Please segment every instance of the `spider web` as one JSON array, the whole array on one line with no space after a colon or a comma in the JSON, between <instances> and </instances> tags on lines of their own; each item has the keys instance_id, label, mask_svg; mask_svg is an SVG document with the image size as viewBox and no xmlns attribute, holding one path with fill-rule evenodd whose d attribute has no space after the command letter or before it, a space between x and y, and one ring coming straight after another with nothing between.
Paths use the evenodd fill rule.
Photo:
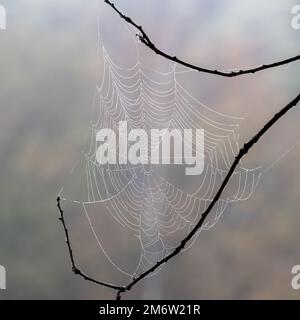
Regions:
<instances>
[{"instance_id":1,"label":"spider web","mask_svg":"<svg viewBox=\"0 0 300 320\"><path fill-rule=\"evenodd\" d=\"M123 24L129 37L134 37L136 61L130 66L117 63L112 57L103 42L100 27L98 33L98 46L99 68L93 107L93 113L88 142L79 159L71 172L71 176L76 176L80 183L69 182L60 192L61 200L78 204L81 208L95 242L109 263L118 272L130 278L134 278L164 257L177 246L180 241L195 225L199 220L201 215L211 203L233 160L239 149L239 128L244 119L223 114L206 105L193 96L177 77L188 70L173 63L160 61L162 68L152 68L151 63L143 62L143 53L132 29ZM184 165L150 165L115 164L99 165L96 160L97 143L96 134L101 128L110 128L117 132L119 121L127 121L128 130L142 128L149 133L151 129L204 129L205 134L204 155L204 170L201 175L194 177L184 176ZM200 233L213 227L232 203L248 199L254 191L261 176L260 168L250 169L239 166L233 174L231 187L218 201L204 224L185 250L191 247ZM109 215L113 221L109 227L114 229L107 231L110 237L124 239L119 233L125 232L133 236L132 240L128 240L128 246L133 246L129 253L134 257L135 265L116 257L120 255L109 252L99 226L104 222L104 215ZM190 147L194 152L196 141ZM126 258L127 252L120 253Z\"/></svg>"}]
</instances>

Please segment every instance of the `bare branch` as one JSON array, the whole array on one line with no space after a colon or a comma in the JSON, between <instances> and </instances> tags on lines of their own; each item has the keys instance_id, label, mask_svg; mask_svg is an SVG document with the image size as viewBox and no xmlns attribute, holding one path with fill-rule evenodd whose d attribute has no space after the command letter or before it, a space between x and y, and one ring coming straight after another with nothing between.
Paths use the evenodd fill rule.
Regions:
<instances>
[{"instance_id":1,"label":"bare branch","mask_svg":"<svg viewBox=\"0 0 300 320\"><path fill-rule=\"evenodd\" d=\"M61 200L59 196L57 198L57 206L59 213L59 220L61 221L64 231L66 239L66 243L68 248L70 258L72 267L72 271L77 275L81 276L83 279L94 283L103 286L113 289L117 290L122 293L125 289L121 286L119 286L97 280L89 276L84 273L76 266L73 252L70 240L68 228L67 228L64 216L64 212L61 205Z\"/></svg>"},{"instance_id":2,"label":"bare branch","mask_svg":"<svg viewBox=\"0 0 300 320\"><path fill-rule=\"evenodd\" d=\"M113 10L119 14L119 16L129 24L136 28L139 33L137 35L142 43L154 52L159 55L169 60L189 68L201 72L216 75L229 78L235 77L247 74L253 74L257 72L281 66L300 60L300 55L293 56L287 59L272 63L262 65L248 69L241 70L235 71L223 71L210 69L197 66L182 60L165 52L161 50L151 41L149 37L144 30L142 26L139 25L135 22L128 16L122 13L112 2L108 0L104 0Z\"/></svg>"},{"instance_id":3,"label":"bare branch","mask_svg":"<svg viewBox=\"0 0 300 320\"><path fill-rule=\"evenodd\" d=\"M156 270L161 266L177 255L184 249L186 245L193 237L202 226L211 211L221 196L231 177L240 161L270 128L290 110L298 104L300 100L300 94L277 113L240 149L237 155L219 189L209 206L202 214L200 219L191 231L171 253L133 280L126 286L118 286L98 281L89 277L84 274L76 267L69 237L68 230L65 223L64 216L59 197L57 199L57 204L60 214L60 221L62 222L66 238L66 240L71 260L73 272L80 275L85 279L104 286L117 290L117 300L121 300L121 294L126 291L130 291L137 283Z\"/></svg>"}]
</instances>

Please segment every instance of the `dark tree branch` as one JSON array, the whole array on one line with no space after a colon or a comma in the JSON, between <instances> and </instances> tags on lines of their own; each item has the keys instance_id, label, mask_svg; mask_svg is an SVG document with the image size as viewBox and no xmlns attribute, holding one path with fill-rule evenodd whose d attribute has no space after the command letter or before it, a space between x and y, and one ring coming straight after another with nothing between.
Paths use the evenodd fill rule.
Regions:
<instances>
[{"instance_id":1,"label":"dark tree branch","mask_svg":"<svg viewBox=\"0 0 300 320\"><path fill-rule=\"evenodd\" d=\"M59 196L57 198L57 206L59 213L59 220L61 221L66 239L66 242L68 249L71 262L72 270L75 274L81 276L83 279L94 283L100 285L113 289L117 290L120 292L122 292L126 290L121 286L119 286L97 280L87 275L80 270L76 265L72 248L70 240L68 228L67 228L64 216L64 212L61 205L61 200Z\"/></svg>"},{"instance_id":2,"label":"dark tree branch","mask_svg":"<svg viewBox=\"0 0 300 320\"><path fill-rule=\"evenodd\" d=\"M169 60L189 68L201 72L229 78L235 77L247 74L253 74L257 72L281 66L300 60L300 55L295 56L287 59L272 63L262 65L248 69L241 70L235 71L228 71L228 72L200 67L184 61L161 50L151 41L149 37L144 30L142 26L139 25L135 22L128 16L122 13L112 2L108 0L104 0L118 15L129 24L136 28L140 32L137 35L141 42L150 49L157 54Z\"/></svg>"},{"instance_id":3,"label":"dark tree branch","mask_svg":"<svg viewBox=\"0 0 300 320\"><path fill-rule=\"evenodd\" d=\"M121 294L126 291L130 291L135 285L162 265L166 263L171 259L177 255L184 249L186 245L193 237L202 226L211 211L220 198L231 177L240 161L249 151L271 127L290 110L298 104L300 100L300 94L290 102L270 119L246 144L241 148L230 168L218 191L207 209L203 212L199 221L190 232L172 252L136 278L131 281L127 286L119 286L106 283L96 280L87 276L78 269L75 263L72 249L69 237L69 235L60 201L60 197L57 198L57 205L60 215L59 219L62 223L66 237L66 241L68 248L72 265L72 269L75 274L80 274L84 279L109 288L117 290L117 300L121 300Z\"/></svg>"}]
</instances>

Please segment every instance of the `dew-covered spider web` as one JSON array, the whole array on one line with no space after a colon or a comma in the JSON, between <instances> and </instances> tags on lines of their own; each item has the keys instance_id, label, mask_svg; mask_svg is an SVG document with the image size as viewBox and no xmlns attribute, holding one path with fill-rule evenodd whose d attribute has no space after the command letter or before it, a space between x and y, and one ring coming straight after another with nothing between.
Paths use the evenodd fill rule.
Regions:
<instances>
[{"instance_id":1,"label":"dew-covered spider web","mask_svg":"<svg viewBox=\"0 0 300 320\"><path fill-rule=\"evenodd\" d=\"M88 142L71 170L70 178L60 193L64 207L68 203L76 205L80 214L85 219L90 240L101 253L101 264L105 260L116 272L125 276L128 280L140 274L172 251L197 223L201 215L210 204L239 150L239 128L244 119L218 112L213 106L208 106L195 97L178 77L188 70L155 56L147 51L138 41L133 30L123 22L117 22L120 28L123 41L130 44L131 51L127 52L118 41L111 38L106 46L100 25L98 35L98 55L97 80ZM110 128L117 132L119 121L127 121L128 129L143 128L147 133L153 128L186 129L204 129L204 172L198 176L185 176L185 165L147 165L115 164L99 165L96 159L97 144L96 135L101 128ZM216 224L224 212L234 203L251 197L260 179L260 168L249 169L239 165L233 175L230 187L218 201L200 230L185 250L189 249L202 231L208 230ZM115 28L113 33L116 38L119 29ZM130 56L127 60L123 56Z\"/></svg>"}]
</instances>

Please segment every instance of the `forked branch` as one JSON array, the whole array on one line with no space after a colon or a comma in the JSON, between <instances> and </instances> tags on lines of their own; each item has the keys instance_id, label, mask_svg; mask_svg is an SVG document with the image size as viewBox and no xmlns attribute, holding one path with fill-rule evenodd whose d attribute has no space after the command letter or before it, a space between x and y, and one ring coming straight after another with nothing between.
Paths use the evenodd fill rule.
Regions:
<instances>
[{"instance_id":1,"label":"forked branch","mask_svg":"<svg viewBox=\"0 0 300 320\"><path fill-rule=\"evenodd\" d=\"M204 73L230 78L248 74L253 74L265 70L285 65L300 60L300 55L298 55L279 61L272 63L266 64L251 68L235 71L236 70L228 71L222 71L215 69L215 70L202 67L195 65L180 59L161 50L153 43L141 25L139 25L128 16L127 16L116 7L114 3L109 0L104 0L119 16L129 24L135 28L136 28L139 33L137 35L141 42L155 53L169 60L184 66L191 69Z\"/></svg>"},{"instance_id":2,"label":"forked branch","mask_svg":"<svg viewBox=\"0 0 300 320\"><path fill-rule=\"evenodd\" d=\"M85 279L94 283L117 290L117 300L121 299L121 294L126 291L130 291L137 283L156 270L161 266L177 255L184 249L187 244L201 228L209 214L220 198L231 177L240 161L249 151L271 127L290 110L298 104L300 100L300 94L290 102L270 119L239 151L226 176L208 208L203 212L199 221L190 232L172 252L164 258L158 261L157 263L134 279L126 286L120 286L107 283L94 279L86 275L76 266L73 253L68 230L66 224L63 210L61 206L61 200L59 196L57 199L57 206L60 214L59 218L63 226L67 245L71 261L72 269L75 274L79 275Z\"/></svg>"}]
</instances>

